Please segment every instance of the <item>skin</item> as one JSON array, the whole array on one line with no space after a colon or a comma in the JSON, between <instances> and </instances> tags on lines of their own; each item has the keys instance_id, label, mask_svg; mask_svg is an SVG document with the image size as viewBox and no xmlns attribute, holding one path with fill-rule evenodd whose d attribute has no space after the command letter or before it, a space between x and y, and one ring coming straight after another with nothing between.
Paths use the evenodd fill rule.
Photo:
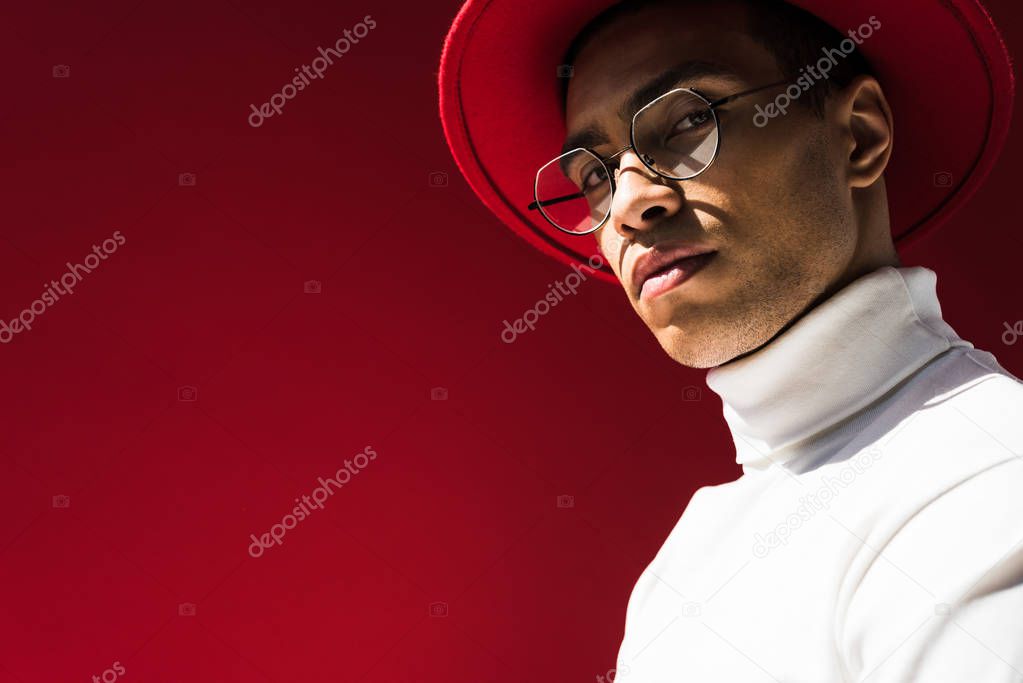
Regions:
<instances>
[{"instance_id":1,"label":"skin","mask_svg":"<svg viewBox=\"0 0 1023 683\"><path fill-rule=\"evenodd\" d=\"M883 173L892 152L893 124L889 105L877 80L863 76L828 98L824 119L798 102L763 128L754 126L755 105L768 106L786 86L744 97L719 109L722 143L717 159L704 173L690 180L672 181L654 175L631 150L617 157L616 189L608 222L593 234L636 311L669 356L685 366L704 368L731 362L760 348L837 290L879 267L900 265L891 237ZM665 3L622 18L595 34L578 55L566 102L567 131L571 133L593 125L603 128L610 141L591 148L603 158L629 144L629 122L618 118L617 109L638 86L683 59L710 61L730 67L738 78L714 76L679 83L675 87L693 87L713 100L791 77L782 73L773 55L745 32L747 7L739 0L711 3ZM652 248L681 242L707 247L718 252L708 265L681 285L653 299L640 300L630 278L636 257Z\"/></svg>"}]
</instances>

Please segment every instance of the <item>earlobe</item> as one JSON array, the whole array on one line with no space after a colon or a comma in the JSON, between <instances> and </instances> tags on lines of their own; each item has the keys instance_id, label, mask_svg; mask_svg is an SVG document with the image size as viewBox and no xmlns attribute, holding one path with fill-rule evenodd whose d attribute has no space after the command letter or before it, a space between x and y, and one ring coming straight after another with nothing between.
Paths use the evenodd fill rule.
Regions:
<instances>
[{"instance_id":1,"label":"earlobe","mask_svg":"<svg viewBox=\"0 0 1023 683\"><path fill-rule=\"evenodd\" d=\"M869 187L882 177L891 156L893 141L893 121L890 107L881 87L875 78L868 76L859 76L841 93L839 112L847 132L848 174L850 187L857 188Z\"/></svg>"}]
</instances>

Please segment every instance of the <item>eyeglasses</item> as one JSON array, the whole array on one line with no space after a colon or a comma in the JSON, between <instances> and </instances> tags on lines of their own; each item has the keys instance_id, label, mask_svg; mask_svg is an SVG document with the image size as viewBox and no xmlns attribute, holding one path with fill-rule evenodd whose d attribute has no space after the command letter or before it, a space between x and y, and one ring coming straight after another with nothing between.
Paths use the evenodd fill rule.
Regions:
<instances>
[{"instance_id":1,"label":"eyeglasses","mask_svg":"<svg viewBox=\"0 0 1023 683\"><path fill-rule=\"evenodd\" d=\"M589 234L601 227L609 218L615 183L606 163L632 148L645 166L658 175L670 180L688 180L701 174L713 163L719 153L721 134L716 109L743 97L790 82L785 80L710 101L694 89L678 88L661 95L637 111L630 124L630 144L604 159L588 148L577 148L564 153L541 167L537 173L534 186L534 201L526 208L539 211L546 220L561 231L575 235Z\"/></svg>"}]
</instances>

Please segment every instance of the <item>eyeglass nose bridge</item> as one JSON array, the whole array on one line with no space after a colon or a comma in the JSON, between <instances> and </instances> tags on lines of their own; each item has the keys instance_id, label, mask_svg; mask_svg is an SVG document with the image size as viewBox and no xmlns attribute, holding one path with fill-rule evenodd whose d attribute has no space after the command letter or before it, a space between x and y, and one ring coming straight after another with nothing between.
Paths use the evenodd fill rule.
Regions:
<instances>
[{"instance_id":1,"label":"eyeglass nose bridge","mask_svg":"<svg viewBox=\"0 0 1023 683\"><path fill-rule=\"evenodd\" d=\"M634 151L636 155L644 166L653 174L652 180L667 177L655 168L655 160L636 149L633 142L601 160L606 165L610 161L630 150ZM621 172L621 168L619 164L609 176L612 195L617 189L617 175Z\"/></svg>"},{"instance_id":2,"label":"eyeglass nose bridge","mask_svg":"<svg viewBox=\"0 0 1023 683\"><path fill-rule=\"evenodd\" d=\"M630 150L634 151L636 155L648 170L654 173L655 177L666 177L656 169L654 159L648 155L641 152L635 148L634 143L630 143L621 149L606 157L603 161L607 162ZM615 169L616 172L620 172L620 166Z\"/></svg>"}]
</instances>

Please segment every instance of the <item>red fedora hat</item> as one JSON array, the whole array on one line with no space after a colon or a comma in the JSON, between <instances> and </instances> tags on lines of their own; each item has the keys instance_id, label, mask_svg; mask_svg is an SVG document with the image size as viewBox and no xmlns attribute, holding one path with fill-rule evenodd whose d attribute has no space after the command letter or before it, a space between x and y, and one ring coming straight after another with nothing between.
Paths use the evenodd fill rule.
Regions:
<instances>
[{"instance_id":1,"label":"red fedora hat","mask_svg":"<svg viewBox=\"0 0 1023 683\"><path fill-rule=\"evenodd\" d=\"M994 23L978 0L789 0L845 34L874 14L883 26L858 48L873 66L891 104L897 127L896 144L886 174L893 237L900 248L944 222L975 192L989 172L1006 139L1013 104L1014 82L1010 57ZM468 0L458 13L444 42L439 71L439 105L444 132L458 167L481 200L519 236L565 264L583 263L596 254L595 240L564 234L527 207L533 200L533 181L537 169L556 155L564 140L565 126L560 105L557 67L572 38L594 17L617 0ZM603 280L618 281L606 265L597 273Z\"/></svg>"}]
</instances>

